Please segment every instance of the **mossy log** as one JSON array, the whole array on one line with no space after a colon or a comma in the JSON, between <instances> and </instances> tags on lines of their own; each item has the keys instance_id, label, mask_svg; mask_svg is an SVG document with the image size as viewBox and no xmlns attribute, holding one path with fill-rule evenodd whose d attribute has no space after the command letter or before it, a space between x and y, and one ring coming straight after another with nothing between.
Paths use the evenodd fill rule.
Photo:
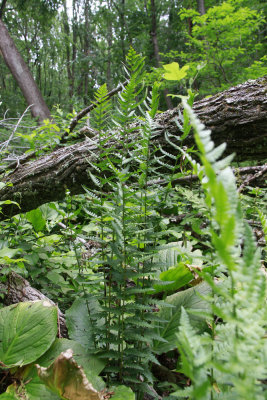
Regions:
<instances>
[{"instance_id":1,"label":"mossy log","mask_svg":"<svg viewBox=\"0 0 267 400\"><path fill-rule=\"evenodd\" d=\"M11 182L13 186L7 186L0 190L0 201L9 200L17 202L20 208L15 205L4 205L0 219L10 217L20 212L25 212L35 208L47 202L58 201L64 199L67 188L72 195L82 193L84 185L90 188L94 185L88 174L90 167L88 161L97 159L99 152L98 144L87 139L72 145L59 148L34 160L22 159L9 174L4 177L4 181ZM267 77L239 85L209 98L201 100L195 103L194 109L201 120L212 132L212 137L216 145L227 142L227 153L236 152L236 161L245 162L252 159L260 164L266 163L267 155ZM171 133L178 132L176 121L180 111L178 108L157 115L155 119L158 129L158 134L155 140L159 141L163 148L167 148L168 144L165 139L165 130ZM189 136L185 144L190 147L193 143L193 137ZM138 139L138 124L135 132L131 137L133 141ZM107 145L117 145L113 138ZM266 166L259 167L255 173ZM264 180L263 173L260 180Z\"/></svg>"}]
</instances>

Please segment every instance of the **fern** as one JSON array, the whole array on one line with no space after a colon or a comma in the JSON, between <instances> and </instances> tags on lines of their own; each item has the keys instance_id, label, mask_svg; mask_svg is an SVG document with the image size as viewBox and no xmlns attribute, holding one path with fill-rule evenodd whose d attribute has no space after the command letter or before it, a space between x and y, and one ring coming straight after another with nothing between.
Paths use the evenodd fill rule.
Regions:
<instances>
[{"instance_id":1,"label":"fern","mask_svg":"<svg viewBox=\"0 0 267 400\"><path fill-rule=\"evenodd\" d=\"M259 209L258 212L262 226L264 234L266 246L265 245L266 252L267 250L267 218Z\"/></svg>"},{"instance_id":2,"label":"fern","mask_svg":"<svg viewBox=\"0 0 267 400\"><path fill-rule=\"evenodd\" d=\"M213 292L213 297L210 301L213 311L210 320L214 322L214 313L223 321L217 324L211 323L211 333L209 337L194 334L186 316L182 317L180 330L177 336L178 340L178 347L182 355L182 369L192 381L192 386L186 392L190 399L253 399L258 400L266 398L266 393L261 383L266 377L266 343L264 339L266 322L266 280L260 269L260 256L251 229L242 221L242 213L236 187L234 175L228 165L231 157L219 160L226 145L215 148L210 136L210 132L200 122L188 105L184 102L184 106L195 132L195 137L203 167L190 159L195 172L199 177L203 187L207 206L210 212L212 242L220 265L215 271L219 283L215 284L211 276L203 273L203 277L211 287ZM173 394L177 397L183 397L180 390ZM196 356L194 351L199 352L200 356ZM201 358L201 354L209 355ZM200 369L196 368L201 365Z\"/></svg>"},{"instance_id":3,"label":"fern","mask_svg":"<svg viewBox=\"0 0 267 400\"><path fill-rule=\"evenodd\" d=\"M143 397L142 393L150 391L147 384L154 382L148 366L151 361L156 362L152 352L153 340L164 341L155 331L155 326L163 319L156 318L150 296L154 270L153 256L155 252L157 230L152 222L154 215L154 202L155 194L147 184L150 177L154 175L155 167L154 150L151 151L151 139L156 133L156 128L153 118L157 111L159 96L159 84L154 84L151 94L144 105L143 85L144 75L144 59L130 49L127 58L127 71L128 83L119 96L117 109L112 122L116 128L107 133L110 105L107 99L107 91L105 85L99 89L95 97L97 104L93 121L98 133L98 144L101 150L100 159L92 161L93 171L89 176L97 189L86 191L91 200L90 207L86 207L88 214L98 226L100 251L92 263L92 268L97 269L103 275L103 294L99 290L98 299L101 309L99 316L105 320L104 325L94 327L94 338L98 345L98 350L107 363L105 370L108 384L117 380L135 385L138 399ZM140 111L142 116L138 130L138 140L131 140L131 136L137 129L133 122ZM116 151L105 144L107 136L116 138ZM104 190L108 183L108 191Z\"/></svg>"}]
</instances>

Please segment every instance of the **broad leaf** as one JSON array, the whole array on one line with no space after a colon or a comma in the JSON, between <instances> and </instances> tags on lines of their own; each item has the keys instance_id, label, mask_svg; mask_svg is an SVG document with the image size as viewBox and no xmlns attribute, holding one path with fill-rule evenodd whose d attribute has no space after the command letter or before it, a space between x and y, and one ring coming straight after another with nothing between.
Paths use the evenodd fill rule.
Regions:
<instances>
[{"instance_id":1,"label":"broad leaf","mask_svg":"<svg viewBox=\"0 0 267 400\"><path fill-rule=\"evenodd\" d=\"M71 339L75 340L86 348L93 348L94 341L93 340L93 326L96 321L92 319L97 309L99 309L99 305L97 301L93 298L87 300L83 298L77 298L74 302L70 309L66 311L66 324L68 329L69 335Z\"/></svg>"},{"instance_id":2,"label":"broad leaf","mask_svg":"<svg viewBox=\"0 0 267 400\"><path fill-rule=\"evenodd\" d=\"M52 390L59 395L69 400L101 400L101 395L88 380L83 370L74 359L72 350L68 349L60 354L53 363L47 368L36 365L40 379Z\"/></svg>"},{"instance_id":3,"label":"broad leaf","mask_svg":"<svg viewBox=\"0 0 267 400\"><path fill-rule=\"evenodd\" d=\"M55 339L57 332L57 307L52 305L46 301L40 301L36 302L28 302L20 303L6 307L0 310L0 360L6 367L10 368L14 366L21 366L30 363L34 361L47 351Z\"/></svg>"},{"instance_id":4,"label":"broad leaf","mask_svg":"<svg viewBox=\"0 0 267 400\"><path fill-rule=\"evenodd\" d=\"M131 389L130 388L123 385L122 385L115 388L114 393L111 398L113 400L135 400L135 395Z\"/></svg>"},{"instance_id":5,"label":"broad leaf","mask_svg":"<svg viewBox=\"0 0 267 400\"><path fill-rule=\"evenodd\" d=\"M25 385L23 385L25 391L28 396L29 400L60 400L60 397L56 394L51 391L40 379L37 375L36 377L32 379Z\"/></svg>"},{"instance_id":6,"label":"broad leaf","mask_svg":"<svg viewBox=\"0 0 267 400\"><path fill-rule=\"evenodd\" d=\"M16 398L15 395L16 394L4 393L0 395L0 399L3 400L18 400L17 396Z\"/></svg>"},{"instance_id":7,"label":"broad leaf","mask_svg":"<svg viewBox=\"0 0 267 400\"><path fill-rule=\"evenodd\" d=\"M19 249L13 249L6 247L5 247L0 250L0 258L4 258L5 257L11 258L18 253Z\"/></svg>"},{"instance_id":8,"label":"broad leaf","mask_svg":"<svg viewBox=\"0 0 267 400\"><path fill-rule=\"evenodd\" d=\"M166 303L173 305L173 307L163 307L157 315L168 322L160 323L160 324L156 331L168 343L164 343L157 341L154 342L154 351L160 354L175 349L177 340L176 335L180 324L181 310L181 306L187 311L199 311L198 315L189 315L190 323L200 331L203 331L207 325L204 314L210 311L209 304L199 296L207 296L211 291L210 287L205 283L201 283L195 287L179 292L167 297L165 300Z\"/></svg>"},{"instance_id":9,"label":"broad leaf","mask_svg":"<svg viewBox=\"0 0 267 400\"><path fill-rule=\"evenodd\" d=\"M105 385L102 379L98 376L105 366L105 362L92 355L80 344L73 340L63 339L59 339L57 337L53 344L45 354L37 360L38 364L43 367L47 367L63 352L71 348L73 352L73 357L78 364L82 367L85 373L87 378L93 385L97 390L102 390Z\"/></svg>"},{"instance_id":10,"label":"broad leaf","mask_svg":"<svg viewBox=\"0 0 267 400\"><path fill-rule=\"evenodd\" d=\"M98 375L103 369L105 365L103 361L96 358L89 353L78 343L74 341L66 339L60 339L56 338L54 342L47 352L40 357L35 363L43 367L47 367L54 362L54 361L60 354L68 349L72 349L73 353L73 357L78 364L78 365L82 367L85 373L87 378L92 384L94 388L100 391L105 388L105 383ZM59 400L60 398L58 394L52 392L39 377L36 368L34 364L30 364L25 368L23 370L22 376L24 384L23 383L23 388L30 400Z\"/></svg>"},{"instance_id":11,"label":"broad leaf","mask_svg":"<svg viewBox=\"0 0 267 400\"><path fill-rule=\"evenodd\" d=\"M26 213L26 217L28 221L32 223L33 227L34 228L36 232L42 231L46 225L46 222L44 218L43 217L41 210L38 208L36 209Z\"/></svg>"},{"instance_id":12,"label":"broad leaf","mask_svg":"<svg viewBox=\"0 0 267 400\"><path fill-rule=\"evenodd\" d=\"M179 64L175 62L172 62L172 63L164 65L163 66L166 72L165 71L164 78L167 80L173 80L178 81L184 78L187 74L186 72L189 68L189 66L187 65L183 66L180 70Z\"/></svg>"},{"instance_id":13,"label":"broad leaf","mask_svg":"<svg viewBox=\"0 0 267 400\"><path fill-rule=\"evenodd\" d=\"M171 283L162 285L159 283L154 285L154 289L158 292L165 291L163 292L169 291L173 291L177 290L190 282L194 277L187 266L183 263L179 263L179 265L175 268L170 268L169 270L165 271L160 274L159 279L163 281L164 282L173 282Z\"/></svg>"},{"instance_id":14,"label":"broad leaf","mask_svg":"<svg viewBox=\"0 0 267 400\"><path fill-rule=\"evenodd\" d=\"M6 392L0 395L0 399L3 400L19 400L19 398L16 394L16 388L14 384L8 387Z\"/></svg>"}]
</instances>

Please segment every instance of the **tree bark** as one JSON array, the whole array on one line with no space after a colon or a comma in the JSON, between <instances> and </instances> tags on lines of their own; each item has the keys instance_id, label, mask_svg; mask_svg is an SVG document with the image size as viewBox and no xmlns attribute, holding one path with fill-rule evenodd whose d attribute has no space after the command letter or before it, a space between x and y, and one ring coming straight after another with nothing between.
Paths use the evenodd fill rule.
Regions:
<instances>
[{"instance_id":1,"label":"tree bark","mask_svg":"<svg viewBox=\"0 0 267 400\"><path fill-rule=\"evenodd\" d=\"M150 4L151 10L151 29L150 33L151 41L153 46L155 62L157 68L161 67L160 53L159 49L157 33L157 26L156 7L155 0L151 0ZM171 99L168 95L168 91L169 90L165 89L163 91L165 100L167 105L168 109L173 109L173 107Z\"/></svg>"},{"instance_id":2,"label":"tree bark","mask_svg":"<svg viewBox=\"0 0 267 400\"><path fill-rule=\"evenodd\" d=\"M28 104L28 105L32 105L31 110L32 115L40 121L51 118L50 112L35 82L27 65L18 51L13 40L9 34L4 24L0 18L0 50L3 56L5 62L19 86Z\"/></svg>"},{"instance_id":3,"label":"tree bark","mask_svg":"<svg viewBox=\"0 0 267 400\"><path fill-rule=\"evenodd\" d=\"M15 304L21 302L33 301L44 300L48 301L51 305L56 306L54 302L39 291L31 286L28 281L19 275L12 271L8 276L7 284L1 285L7 289L7 294L4 299L4 303L7 305ZM68 337L68 334L64 315L58 307L58 330L59 337Z\"/></svg>"},{"instance_id":4,"label":"tree bark","mask_svg":"<svg viewBox=\"0 0 267 400\"><path fill-rule=\"evenodd\" d=\"M63 13L63 25L65 37L64 38L65 42L66 54L66 64L68 80L69 92L69 96L71 100L73 96L72 83L72 75L71 64L70 51L71 53L70 46L70 29L68 20L66 0L64 0L63 3L64 10Z\"/></svg>"},{"instance_id":5,"label":"tree bark","mask_svg":"<svg viewBox=\"0 0 267 400\"><path fill-rule=\"evenodd\" d=\"M206 13L205 4L204 0L197 0L198 10L200 14L200 15L204 15Z\"/></svg>"},{"instance_id":6,"label":"tree bark","mask_svg":"<svg viewBox=\"0 0 267 400\"><path fill-rule=\"evenodd\" d=\"M107 19L107 41L108 45L107 52L107 67L106 74L107 86L108 90L111 90L112 84L111 70L112 58L112 52L111 52L113 41L113 34L112 17L112 13L110 0L108 0L107 3L108 16Z\"/></svg>"},{"instance_id":7,"label":"tree bark","mask_svg":"<svg viewBox=\"0 0 267 400\"><path fill-rule=\"evenodd\" d=\"M85 0L84 7L85 20L84 41L84 53L86 61L85 63L85 67L83 67L84 71L83 70L84 78L84 105L88 104L88 69L90 50L90 42L89 38L90 32L90 24L89 19L90 7L89 0Z\"/></svg>"},{"instance_id":8,"label":"tree bark","mask_svg":"<svg viewBox=\"0 0 267 400\"><path fill-rule=\"evenodd\" d=\"M7 175L4 180L8 182L12 182L13 186L4 187L0 192L0 200L13 200L20 204L20 209L14 205L4 205L2 210L1 219L36 208L45 202L64 200L66 188L70 190L71 194L78 194L83 192L83 185L94 189L94 185L87 174L91 164L87 162L96 158L99 150L96 143L86 140L80 143L58 149L34 161L27 161L17 166L15 170ZM267 159L267 121L266 78L261 78L255 81L249 81L207 99L201 100L195 103L194 110L205 125L212 130L212 136L216 145L227 142L227 153L236 152L236 160L241 161L251 160L262 162ZM175 109L159 114L155 119L159 134L156 140L160 142L161 146L168 150L168 145L165 140L164 131L179 134L176 122L180 109ZM191 135L182 145L192 146L194 142ZM132 140L138 140L138 124L137 133L133 135ZM115 142L109 141L107 146L117 146Z\"/></svg>"}]
</instances>

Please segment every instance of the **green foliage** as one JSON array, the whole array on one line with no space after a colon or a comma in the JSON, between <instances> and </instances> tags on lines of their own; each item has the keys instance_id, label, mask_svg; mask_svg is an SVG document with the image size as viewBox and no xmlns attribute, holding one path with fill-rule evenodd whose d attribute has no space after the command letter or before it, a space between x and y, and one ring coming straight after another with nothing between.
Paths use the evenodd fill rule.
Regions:
<instances>
[{"instance_id":1,"label":"green foliage","mask_svg":"<svg viewBox=\"0 0 267 400\"><path fill-rule=\"evenodd\" d=\"M105 385L99 375L105 364L89 353L77 342L65 339L56 339L57 329L57 308L46 301L20 303L0 309L0 347L1 367L6 370L11 369L15 379L20 379L20 384L15 383L9 386L6 393L0 396L4 399L9 397L15 400L20 399L23 393L29 400L46 399L54 400L67 398L74 400L78 397L86 399L100 399L100 391L104 389ZM56 393L54 394L50 391L48 386Z\"/></svg>"},{"instance_id":2,"label":"green foliage","mask_svg":"<svg viewBox=\"0 0 267 400\"><path fill-rule=\"evenodd\" d=\"M167 80L171 80L178 81L182 79L186 76L186 71L188 70L189 66L184 66L180 69L178 63L173 62L173 63L165 65L163 65L164 70L166 71L164 75L164 78Z\"/></svg>"},{"instance_id":3,"label":"green foliage","mask_svg":"<svg viewBox=\"0 0 267 400\"><path fill-rule=\"evenodd\" d=\"M130 48L127 59L129 79L125 88L119 96L118 105L118 111L114 118L116 129L114 135L118 144L115 155L112 148L105 148L105 135L102 131L103 121L107 113L101 113L101 108L105 101L106 94L101 87L96 97L100 104L100 109L96 111L95 123L99 133L98 140L103 151L99 159L93 165L95 172L91 177L99 188L98 192L93 193L92 201L94 212L98 216L92 220L100 227L99 244L101 248L99 259L95 260L98 270L104 270L103 278L104 284L103 293L99 293L100 313L104 319L104 324L94 324L95 332L94 342L103 350L103 357L107 358L109 365L105 370L110 380L116 374L120 381L140 383L136 375L142 373L147 381L153 381L147 367L152 356L147 346L152 343L154 336L153 331L150 327L150 318L152 311L147 293L150 286L150 278L152 266L150 253L147 249L151 240L148 222L151 200L147 201L147 183L149 170L150 156L149 143L153 128L151 116L156 114L158 93L155 87L152 92L151 106L144 116L140 132L140 142L134 145L129 141L129 136L135 130L129 125L137 116L137 111L143 102L142 96L144 71L144 60ZM138 185L135 191L129 188L130 179L132 184L138 180ZM109 195L103 190L107 182L111 191ZM89 304L89 318L95 319ZM141 330L136 335L136 325ZM132 282L133 286L128 286L128 282ZM135 101L139 96L141 101ZM88 195L93 191L87 191Z\"/></svg>"},{"instance_id":4,"label":"green foliage","mask_svg":"<svg viewBox=\"0 0 267 400\"><path fill-rule=\"evenodd\" d=\"M38 302L34 303L26 302L0 309L0 335L1 339L0 356L2 365L8 368L15 366L21 366L33 362L45 352L51 345L55 339L57 331L57 309L46 302Z\"/></svg>"},{"instance_id":5,"label":"green foliage","mask_svg":"<svg viewBox=\"0 0 267 400\"><path fill-rule=\"evenodd\" d=\"M192 33L187 35L189 51L184 51L179 55L187 62L191 62L193 71L200 62L205 62L206 66L200 73L201 83L201 93L211 93L225 89L230 86L250 78L254 79L264 75L264 59L259 60L258 54L264 54L263 48L263 44L257 43L257 33L264 22L263 14L254 9L242 5L242 2L229 0L221 4L210 7L204 15L200 15L192 10L183 9L180 13L181 19L192 18L193 26ZM205 77L209 77L209 82L205 83Z\"/></svg>"},{"instance_id":6,"label":"green foliage","mask_svg":"<svg viewBox=\"0 0 267 400\"><path fill-rule=\"evenodd\" d=\"M115 389L114 395L112 397L113 400L125 400L123 399L131 400L135 400L135 396L131 389L128 387L121 385Z\"/></svg>"},{"instance_id":7,"label":"green foliage","mask_svg":"<svg viewBox=\"0 0 267 400\"><path fill-rule=\"evenodd\" d=\"M164 321L159 323L159 327L157 329L157 333L166 341L164 342L154 341L154 349L156 353L161 354L174 349L177 341L176 334L180 325L181 312L183 308L190 312L191 311L198 311L198 315L193 315L190 319L192 325L197 328L199 332L203 332L206 326L206 316L209 310L209 304L202 298L210 293L210 289L208 285L202 282L201 284L174 294L166 298L165 302L168 307L163 307L159 313L159 315Z\"/></svg>"},{"instance_id":8,"label":"green foliage","mask_svg":"<svg viewBox=\"0 0 267 400\"><path fill-rule=\"evenodd\" d=\"M147 76L144 59L131 48L128 54L125 72L128 80L115 105L108 97L108 87L102 84L95 94L93 102L97 104L90 119L97 135L90 139L100 150L98 157L90 157L88 177L96 189L85 188L85 194L72 198L67 191L64 202L45 204L33 211L15 216L12 220L1 222L0 247L1 281L5 282L11 269L30 279L31 284L53 299L65 313L70 340L56 338L56 321L54 317L51 330L53 337L38 360L29 359L22 375L15 376L20 383L17 387L10 385L2 398L18 399L18 389L27 395L30 400L63 398L62 388L73 377L69 375L66 383L60 365L61 361L81 381L79 365L97 392L108 386L113 398L143 399L145 393L153 393L153 383L159 392L160 386L153 375L155 367L164 369L164 359L175 361L168 371L174 370L178 356L177 375L182 387L177 387L173 397L196 399L261 399L265 395L264 391L266 347L264 342L265 312L265 280L260 271L260 254L255 245L252 230L243 222L240 202L233 174L229 166L232 156L219 160L226 145L215 148L210 138L210 134L192 113L194 94L189 88L186 98L182 96L184 111L179 113L177 120L177 133L164 133L168 148L156 144L157 126L153 119L158 112L161 83L155 82L150 93L145 87ZM265 202L265 190L250 189L250 194L241 196L247 217L257 219L257 211ZM175 180L193 173L198 175L203 189L179 187ZM196 150L185 148L184 141L194 128L201 164L195 161ZM52 146L58 142L57 133L53 139L54 126L47 124L41 139ZM172 63L165 78L184 78L187 70ZM17 351L12 364L21 365L22 356ZM29 147L39 147L36 131ZM266 217L259 211L262 227L266 232ZM38 363L40 376L46 381L48 387L42 382L32 362ZM18 335L17 340L22 349L27 348ZM27 338L30 345L34 339L29 330ZM73 398L79 398L80 392L72 391ZM14 329L14 322L4 322L8 326ZM8 309L4 308L0 311L4 316ZM175 350L178 345L179 356Z\"/></svg>"},{"instance_id":9,"label":"green foliage","mask_svg":"<svg viewBox=\"0 0 267 400\"><path fill-rule=\"evenodd\" d=\"M215 281L213 276L203 273L202 275L212 289L212 296L207 299L213 311L210 315L210 320L212 331L210 335L199 336L192 329L188 318L184 310L181 319L181 325L177 336L179 349L181 353L182 370L192 381L192 386L183 393L177 391L174 395L179 398L187 396L191 399L206 399L212 396L219 399L232 399L236 398L249 399L265 399L264 388L260 383L266 376L265 362L266 356L266 343L264 337L266 321L266 279L260 269L260 255L255 243L251 229L243 221L233 173L228 166L229 157L219 161L224 145L216 148L210 138L211 132L205 129L189 107L184 103L195 131L195 137L198 146L203 167L192 160L192 164L202 183L210 213L212 241L220 266L212 272L219 282ZM215 316L220 319L220 323L214 324ZM241 240L244 244L241 251Z\"/></svg>"}]
</instances>

